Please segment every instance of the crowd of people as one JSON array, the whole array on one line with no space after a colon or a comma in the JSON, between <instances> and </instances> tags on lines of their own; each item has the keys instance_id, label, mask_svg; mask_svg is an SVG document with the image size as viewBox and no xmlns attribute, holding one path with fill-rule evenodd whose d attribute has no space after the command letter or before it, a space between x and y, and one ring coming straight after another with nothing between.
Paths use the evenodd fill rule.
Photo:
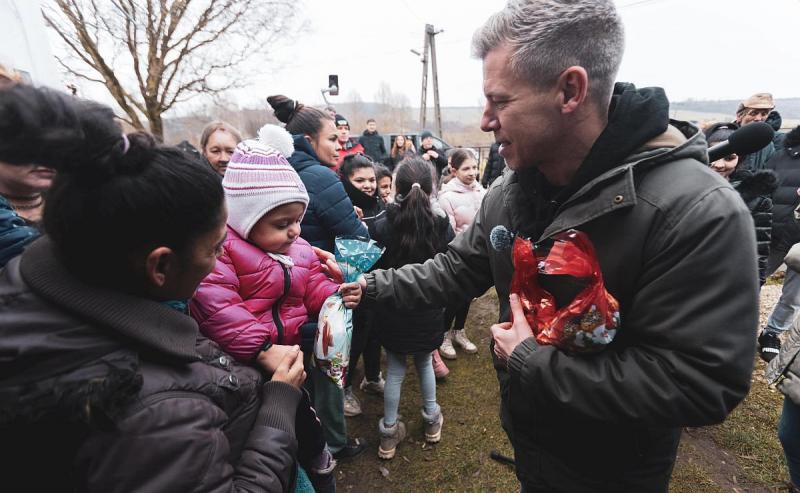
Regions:
<instances>
[{"instance_id":1,"label":"crowd of people","mask_svg":"<svg viewBox=\"0 0 800 493\"><path fill-rule=\"evenodd\" d=\"M800 490L800 351L800 273L787 268L780 299L764 328L757 332L759 289L800 241L800 127L784 133L771 94L761 92L741 101L733 121L698 126L671 120L664 90L614 82L624 46L622 23L612 2L519 0L491 17L472 39L476 55L483 60L486 104L480 127L496 139L482 170L476 153L469 148L439 149L428 131L421 131L418 150L409 135L395 135L388 150L372 117L359 138L352 137L350 121L332 108L316 108L279 94L266 99L280 125L265 124L253 137L220 120L208 123L192 144L164 145L145 132L123 132L109 107L24 83L13 72L0 68L0 427L12 454L3 465L7 478L22 478L29 489L108 491L336 491L336 465L371 450L390 461L409 433L398 412L409 358L417 370L425 442L438 443L446 434L446 410L437 399L437 380L451 377L445 361L482 351L464 332L471 301L494 285L501 305L490 348L501 389L501 420L515 451L515 469L523 492L666 491L683 427L720 423L748 392L756 351L768 364L767 378L786 395L779 431L795 492ZM589 236L607 289L619 303L620 328L605 349L593 354L575 354L540 339L531 304L512 289L514 258L498 231L544 244L573 229ZM312 354L323 302L337 292L353 315L349 365L342 385L329 378ZM356 282L344 282L333 255L336 237L372 238L386 249L377 264ZM708 164L707 147L726 141L741 127L765 120L777 130L774 142L748 155L729 154ZM364 398L384 400L378 444L348 435L348 417L361 415ZM556 276L543 276L542 285L555 294L573 289Z\"/></svg>"}]
</instances>

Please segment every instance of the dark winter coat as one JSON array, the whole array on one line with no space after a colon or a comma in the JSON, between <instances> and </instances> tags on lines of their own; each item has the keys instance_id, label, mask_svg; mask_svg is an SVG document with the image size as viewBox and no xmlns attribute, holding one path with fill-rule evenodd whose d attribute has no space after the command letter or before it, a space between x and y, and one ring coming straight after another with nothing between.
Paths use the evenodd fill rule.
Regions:
<instances>
[{"instance_id":1,"label":"dark winter coat","mask_svg":"<svg viewBox=\"0 0 800 493\"><path fill-rule=\"evenodd\" d=\"M0 274L0 432L6 453L1 464L3 481L29 491L81 491L284 492L292 489L296 472L295 414L302 393L294 387L280 382L265 383L260 371L237 364L215 344L200 336L192 318L161 303L86 285L72 276L58 260L49 238L44 237L28 247L22 256L12 260Z\"/></svg>"},{"instance_id":2,"label":"dark winter coat","mask_svg":"<svg viewBox=\"0 0 800 493\"><path fill-rule=\"evenodd\" d=\"M794 218L793 212L800 201L798 194L800 187L800 126L787 134L784 140L784 146L769 162L766 168L773 171L777 175L778 187L772 196L773 202L772 248L778 251L787 252L796 243L800 242L800 225Z\"/></svg>"},{"instance_id":3,"label":"dark winter coat","mask_svg":"<svg viewBox=\"0 0 800 493\"><path fill-rule=\"evenodd\" d=\"M440 307L433 307L423 310L410 310L380 309L374 323L379 341L388 350L396 353L407 354L432 351L442 344L444 335L443 324L444 309ZM406 252L400 250L393 242L396 234L393 230L392 221L400 209L397 204L390 204L385 214L379 217L370 227L370 233L375 240L386 246L386 250L375 268L384 269L401 267L413 261ZM437 252L445 252L448 244L455 236L447 215L434 213ZM409 330L413 330L413 337L409 337Z\"/></svg>"},{"instance_id":4,"label":"dark winter coat","mask_svg":"<svg viewBox=\"0 0 800 493\"><path fill-rule=\"evenodd\" d=\"M760 284L763 285L766 279L766 268L770 250L773 216L772 212L773 208L772 194L777 188L777 177L771 170L762 170L754 173L747 170L740 170L731 175L730 182L739 193L750 211L754 221L758 256L758 264Z\"/></svg>"},{"instance_id":5,"label":"dark winter coat","mask_svg":"<svg viewBox=\"0 0 800 493\"><path fill-rule=\"evenodd\" d=\"M40 236L40 232L25 221L1 195L0 197L0 268L7 264L12 258L20 254L26 246Z\"/></svg>"},{"instance_id":6,"label":"dark winter coat","mask_svg":"<svg viewBox=\"0 0 800 493\"><path fill-rule=\"evenodd\" d=\"M418 153L421 157L422 156L431 151L435 152L437 155L436 159L431 157L429 161L436 169L437 173L436 176L441 176L443 170L447 165L447 159L444 154L444 152L434 147L426 149L420 146Z\"/></svg>"},{"instance_id":7,"label":"dark winter coat","mask_svg":"<svg viewBox=\"0 0 800 493\"><path fill-rule=\"evenodd\" d=\"M314 246L330 252L334 252L334 241L336 236L347 235L368 237L367 228L358 218L338 176L329 168L321 164L311 146L303 136L294 136L295 152L289 157L289 162L298 173L307 190L310 200L307 210L301 224L301 237Z\"/></svg>"},{"instance_id":8,"label":"dark winter coat","mask_svg":"<svg viewBox=\"0 0 800 493\"><path fill-rule=\"evenodd\" d=\"M495 143L490 147L489 156L485 168L481 177L481 184L488 189L495 179L499 178L502 174L506 166L505 160L499 153L499 143Z\"/></svg>"},{"instance_id":9,"label":"dark winter coat","mask_svg":"<svg viewBox=\"0 0 800 493\"><path fill-rule=\"evenodd\" d=\"M359 138L359 142L363 147L364 153L377 163L381 163L387 157L387 153L383 137L376 131L371 133L366 129Z\"/></svg>"},{"instance_id":10,"label":"dark winter coat","mask_svg":"<svg viewBox=\"0 0 800 493\"><path fill-rule=\"evenodd\" d=\"M572 228L585 232L593 243L607 289L620 303L621 325L614 340L605 351L585 356L569 355L550 345L538 346L531 337L516 347L507 363L495 361L501 388L501 417L515 451L517 476L524 482L544 482L546 491L664 491L682 427L720 423L748 392L755 353L755 334L758 324L758 281L755 243L750 214L735 189L707 166L707 145L701 131L687 123L668 121L668 103L662 91L616 85L608 124L569 186L552 198L545 187L536 186L536 170L508 171L489 190L471 227L451 243L447 252L426 263L366 275L365 303L412 311L457 302L465 296L478 296L494 284L498 295L501 322L510 321L509 292L514 268L510 250L492 242L490 233L497 225L541 241ZM653 477L653 470L666 471L667 477ZM647 482L636 489L629 485L637 481Z\"/></svg>"}]
</instances>

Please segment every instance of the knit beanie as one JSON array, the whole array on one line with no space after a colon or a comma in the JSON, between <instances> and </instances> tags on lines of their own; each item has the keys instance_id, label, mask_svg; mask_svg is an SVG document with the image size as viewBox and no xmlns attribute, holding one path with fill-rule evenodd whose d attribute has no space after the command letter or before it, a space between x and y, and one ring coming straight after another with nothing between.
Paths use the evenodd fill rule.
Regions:
<instances>
[{"instance_id":1,"label":"knit beanie","mask_svg":"<svg viewBox=\"0 0 800 493\"><path fill-rule=\"evenodd\" d=\"M260 140L246 140L239 143L228 165L222 184L224 189L228 211L228 219L227 224L243 238L247 239L250 232L259 219L277 207L290 203L299 202L308 207L309 197L305 187L299 176L280 151L274 147Z\"/></svg>"}]
</instances>

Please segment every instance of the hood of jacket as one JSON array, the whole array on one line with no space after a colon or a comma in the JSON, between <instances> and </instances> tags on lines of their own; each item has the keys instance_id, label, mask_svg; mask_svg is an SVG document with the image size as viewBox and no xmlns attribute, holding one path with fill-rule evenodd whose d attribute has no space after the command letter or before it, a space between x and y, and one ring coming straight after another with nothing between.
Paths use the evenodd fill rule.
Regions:
<instances>
[{"instance_id":1,"label":"hood of jacket","mask_svg":"<svg viewBox=\"0 0 800 493\"><path fill-rule=\"evenodd\" d=\"M378 136L380 135L378 131L371 132L367 130L364 130L362 134L364 136L369 137L374 136Z\"/></svg>"},{"instance_id":2,"label":"hood of jacket","mask_svg":"<svg viewBox=\"0 0 800 493\"><path fill-rule=\"evenodd\" d=\"M304 135L293 135L294 148L295 150L288 160L298 173L303 170L316 165L326 166L321 163L317 155L308 141L306 140Z\"/></svg>"}]
</instances>

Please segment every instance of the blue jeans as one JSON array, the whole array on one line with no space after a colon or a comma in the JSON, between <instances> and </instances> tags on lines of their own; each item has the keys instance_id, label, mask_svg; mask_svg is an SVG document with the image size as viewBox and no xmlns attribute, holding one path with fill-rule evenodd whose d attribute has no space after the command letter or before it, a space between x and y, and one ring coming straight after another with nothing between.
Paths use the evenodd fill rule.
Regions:
<instances>
[{"instance_id":1,"label":"blue jeans","mask_svg":"<svg viewBox=\"0 0 800 493\"><path fill-rule=\"evenodd\" d=\"M778 427L778 435L784 451L790 475L791 482L796 486L800 486L800 407L785 396L784 401L783 409Z\"/></svg>"},{"instance_id":2,"label":"blue jeans","mask_svg":"<svg viewBox=\"0 0 800 493\"><path fill-rule=\"evenodd\" d=\"M798 315L800 315L800 274L791 269L787 268L780 298L769 317L765 329L770 332L777 333L783 332L791 327ZM779 267L787 252L775 251L770 254L767 267L767 275L769 275Z\"/></svg>"},{"instance_id":3,"label":"blue jeans","mask_svg":"<svg viewBox=\"0 0 800 493\"><path fill-rule=\"evenodd\" d=\"M406 369L406 355L392 352L387 350L387 373L384 391L384 424L388 427L394 425L398 418L398 413L401 391ZM439 413L440 409L436 401L436 383L433 370L431 352L412 354L419 379L423 400L423 407L426 414L433 416Z\"/></svg>"}]
</instances>

